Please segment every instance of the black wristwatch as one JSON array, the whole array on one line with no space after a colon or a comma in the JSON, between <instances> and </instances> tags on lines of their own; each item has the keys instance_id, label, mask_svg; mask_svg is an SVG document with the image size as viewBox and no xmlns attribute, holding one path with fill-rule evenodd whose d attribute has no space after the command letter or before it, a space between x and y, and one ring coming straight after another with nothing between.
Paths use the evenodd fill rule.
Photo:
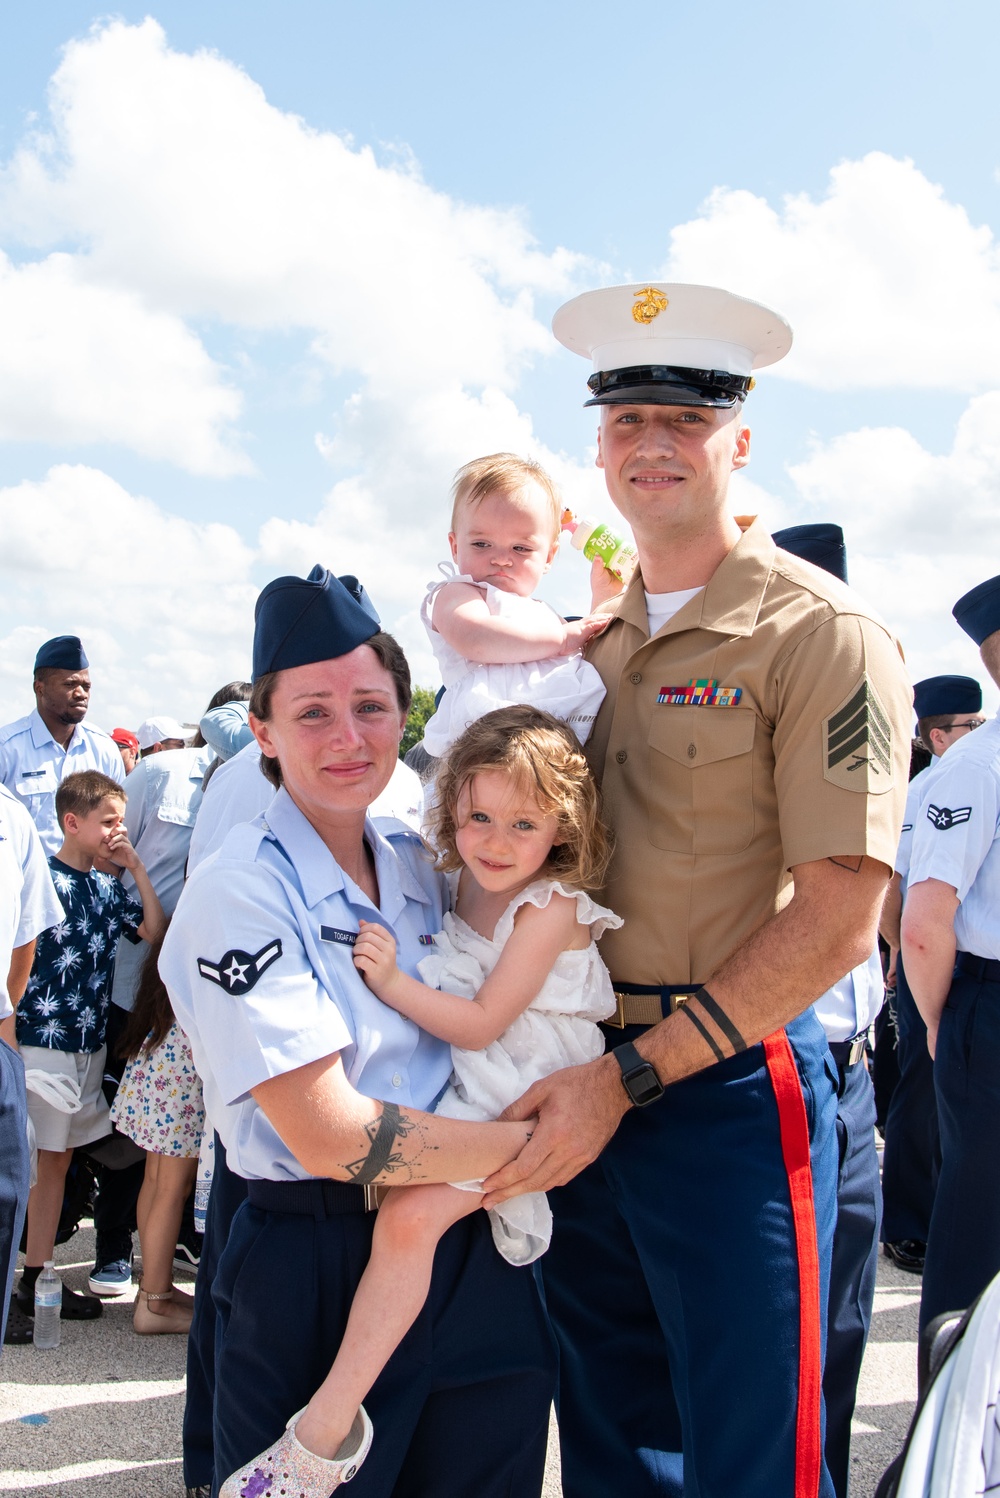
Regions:
<instances>
[{"instance_id":1,"label":"black wristwatch","mask_svg":"<svg viewBox=\"0 0 1000 1498\"><path fill-rule=\"evenodd\" d=\"M612 1053L620 1066L623 1085L633 1104L640 1107L650 1104L663 1095L664 1089L652 1064L642 1058L632 1043L624 1043L614 1049Z\"/></svg>"}]
</instances>

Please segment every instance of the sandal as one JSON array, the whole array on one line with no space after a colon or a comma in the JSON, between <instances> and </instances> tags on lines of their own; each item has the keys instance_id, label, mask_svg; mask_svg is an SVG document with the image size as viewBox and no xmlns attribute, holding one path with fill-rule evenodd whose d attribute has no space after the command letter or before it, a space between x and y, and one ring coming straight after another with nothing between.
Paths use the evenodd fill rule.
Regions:
<instances>
[{"instance_id":1,"label":"sandal","mask_svg":"<svg viewBox=\"0 0 1000 1498\"><path fill-rule=\"evenodd\" d=\"M9 1303L8 1316L4 1337L4 1343L8 1345L27 1345L32 1343L34 1322L32 1317L28 1316L22 1308L16 1297L12 1296Z\"/></svg>"},{"instance_id":2,"label":"sandal","mask_svg":"<svg viewBox=\"0 0 1000 1498\"><path fill-rule=\"evenodd\" d=\"M146 1292L140 1284L133 1310L133 1329L139 1335L158 1334L188 1334L192 1319L191 1306L181 1305L175 1301L172 1289L165 1292ZM170 1302L170 1309L162 1313L151 1311L149 1302Z\"/></svg>"},{"instance_id":3,"label":"sandal","mask_svg":"<svg viewBox=\"0 0 1000 1498\"><path fill-rule=\"evenodd\" d=\"M372 1442L373 1428L366 1411L361 1407L335 1458L325 1459L307 1450L295 1437L295 1426L303 1410L296 1413L288 1422L285 1432L279 1440L228 1478L220 1489L219 1498L274 1498L280 1493L290 1498L327 1498L332 1489L352 1479L366 1458Z\"/></svg>"}]
</instances>

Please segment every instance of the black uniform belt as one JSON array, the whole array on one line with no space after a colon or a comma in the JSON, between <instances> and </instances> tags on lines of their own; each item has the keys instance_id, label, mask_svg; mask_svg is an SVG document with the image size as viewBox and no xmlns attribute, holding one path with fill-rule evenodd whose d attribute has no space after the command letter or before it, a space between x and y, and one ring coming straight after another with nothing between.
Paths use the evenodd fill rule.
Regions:
<instances>
[{"instance_id":1,"label":"black uniform belt","mask_svg":"<svg viewBox=\"0 0 1000 1498\"><path fill-rule=\"evenodd\" d=\"M842 1074L854 1066L864 1057L866 1036L862 1035L843 1042L829 1042L829 1048L838 1067Z\"/></svg>"},{"instance_id":2,"label":"black uniform belt","mask_svg":"<svg viewBox=\"0 0 1000 1498\"><path fill-rule=\"evenodd\" d=\"M969 953L957 952L956 970L964 975L984 981L1000 982L1000 961L981 957Z\"/></svg>"},{"instance_id":3,"label":"black uniform belt","mask_svg":"<svg viewBox=\"0 0 1000 1498\"><path fill-rule=\"evenodd\" d=\"M312 1216L320 1220L333 1216L377 1210L381 1188L356 1185L324 1178L317 1178L302 1181L280 1182L265 1180L252 1180L248 1182L248 1198L251 1204L263 1210L300 1215Z\"/></svg>"},{"instance_id":4,"label":"black uniform belt","mask_svg":"<svg viewBox=\"0 0 1000 1498\"><path fill-rule=\"evenodd\" d=\"M683 985L643 985L614 982L613 989L617 1006L614 1014L602 1022L607 1027L619 1029L634 1025L652 1026L675 1011L688 999L693 997L702 985L696 982Z\"/></svg>"}]
</instances>

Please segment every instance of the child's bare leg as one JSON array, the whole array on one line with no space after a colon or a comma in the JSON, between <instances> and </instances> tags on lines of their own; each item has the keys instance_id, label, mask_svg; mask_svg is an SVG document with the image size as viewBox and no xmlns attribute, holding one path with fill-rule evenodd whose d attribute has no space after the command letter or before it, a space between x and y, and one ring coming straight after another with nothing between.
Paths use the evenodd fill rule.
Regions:
<instances>
[{"instance_id":1,"label":"child's bare leg","mask_svg":"<svg viewBox=\"0 0 1000 1498\"><path fill-rule=\"evenodd\" d=\"M26 1265L40 1266L54 1255L54 1246L63 1200L66 1178L73 1153L72 1149L57 1151L38 1149L37 1182L29 1194L27 1218Z\"/></svg>"},{"instance_id":2,"label":"child's bare leg","mask_svg":"<svg viewBox=\"0 0 1000 1498\"><path fill-rule=\"evenodd\" d=\"M304 1447L320 1456L332 1457L350 1432L359 1406L419 1313L428 1295L436 1245L448 1228L481 1205L480 1195L437 1184L393 1189L380 1208L374 1230L371 1257L355 1293L345 1333L331 1370L297 1422L295 1435Z\"/></svg>"}]
</instances>

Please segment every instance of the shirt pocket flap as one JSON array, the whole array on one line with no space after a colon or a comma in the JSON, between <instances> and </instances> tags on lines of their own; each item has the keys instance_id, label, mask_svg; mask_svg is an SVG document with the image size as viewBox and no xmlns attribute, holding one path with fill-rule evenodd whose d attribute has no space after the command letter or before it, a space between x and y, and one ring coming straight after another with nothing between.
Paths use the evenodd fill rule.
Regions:
<instances>
[{"instance_id":1,"label":"shirt pocket flap","mask_svg":"<svg viewBox=\"0 0 1000 1498\"><path fill-rule=\"evenodd\" d=\"M690 706L667 706L654 711L649 730L649 743L651 747L678 763L693 769L752 752L756 725L756 715L751 709Z\"/></svg>"},{"instance_id":2,"label":"shirt pocket flap","mask_svg":"<svg viewBox=\"0 0 1000 1498\"><path fill-rule=\"evenodd\" d=\"M197 817L198 804L193 805L164 801L157 810L157 819L162 822L187 828L193 828Z\"/></svg>"},{"instance_id":3,"label":"shirt pocket flap","mask_svg":"<svg viewBox=\"0 0 1000 1498\"><path fill-rule=\"evenodd\" d=\"M15 790L20 797L44 794L54 794L58 787L58 782L54 771L50 766L39 770L22 770L19 777L15 783Z\"/></svg>"}]
</instances>

